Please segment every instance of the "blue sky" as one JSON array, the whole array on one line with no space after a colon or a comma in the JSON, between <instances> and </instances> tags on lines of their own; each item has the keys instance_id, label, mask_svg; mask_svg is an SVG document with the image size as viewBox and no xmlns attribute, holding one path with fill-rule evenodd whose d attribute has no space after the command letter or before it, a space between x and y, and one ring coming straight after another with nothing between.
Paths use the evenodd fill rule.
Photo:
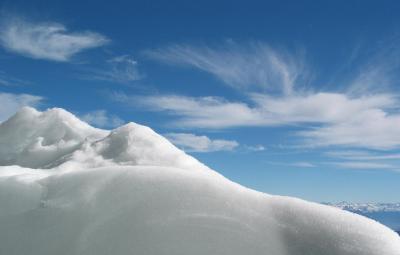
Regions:
<instances>
[{"instance_id":1,"label":"blue sky","mask_svg":"<svg viewBox=\"0 0 400 255\"><path fill-rule=\"evenodd\" d=\"M4 120L24 105L30 105L43 110L50 107L62 107L74 113L95 126L110 129L130 121L148 125L194 156L231 179L247 186L270 193L295 196L316 201L398 202L400 191L400 113L399 109L400 55L400 4L396 1L205 1L195 3L191 1L103 1L14 1L1 1L0 24L0 121Z\"/></svg>"}]
</instances>

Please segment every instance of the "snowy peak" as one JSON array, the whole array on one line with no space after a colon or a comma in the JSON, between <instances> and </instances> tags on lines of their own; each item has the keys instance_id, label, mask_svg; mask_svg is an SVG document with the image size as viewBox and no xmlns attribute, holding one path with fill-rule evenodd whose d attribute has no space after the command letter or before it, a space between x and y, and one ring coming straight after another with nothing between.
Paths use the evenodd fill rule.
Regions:
<instances>
[{"instance_id":1,"label":"snowy peak","mask_svg":"<svg viewBox=\"0 0 400 255\"><path fill-rule=\"evenodd\" d=\"M17 165L32 168L89 168L114 165L143 165L168 166L189 169L208 169L204 165L174 146L170 142L147 127L134 123L130 123L111 131L97 129L82 121L72 114L62 109L56 108L41 112L29 107L24 107L8 120L0 124L0 165Z\"/></svg>"},{"instance_id":2,"label":"snowy peak","mask_svg":"<svg viewBox=\"0 0 400 255\"><path fill-rule=\"evenodd\" d=\"M93 149L106 160L111 160L115 163L121 165L152 165L176 167L186 169L193 169L206 168L205 166L173 145L166 139L152 130L151 128L131 122L112 131L106 138L92 144Z\"/></svg>"},{"instance_id":3,"label":"snowy peak","mask_svg":"<svg viewBox=\"0 0 400 255\"><path fill-rule=\"evenodd\" d=\"M83 122L70 113L62 109L56 108L41 112L29 107L24 107L8 120L0 124L0 165L18 165L26 167L39 168L51 163L53 160L73 151L79 147L82 142L86 139L94 140L106 136L109 132L94 128Z\"/></svg>"},{"instance_id":4,"label":"snowy peak","mask_svg":"<svg viewBox=\"0 0 400 255\"><path fill-rule=\"evenodd\" d=\"M385 212L400 212L400 203L357 203L341 202L339 203L327 203L325 204L330 205L345 210L358 213L364 213Z\"/></svg>"},{"instance_id":5,"label":"snowy peak","mask_svg":"<svg viewBox=\"0 0 400 255\"><path fill-rule=\"evenodd\" d=\"M61 140L67 141L72 140L98 139L107 135L108 131L103 130L92 127L85 122L81 121L77 117L61 108L53 108L44 112L40 112L30 107L24 107L13 116L6 121L0 124L0 129L1 131L0 136L3 137L6 135L10 136L34 139L39 136L43 137L44 143L51 144ZM14 141L21 141L21 138Z\"/></svg>"}]
</instances>

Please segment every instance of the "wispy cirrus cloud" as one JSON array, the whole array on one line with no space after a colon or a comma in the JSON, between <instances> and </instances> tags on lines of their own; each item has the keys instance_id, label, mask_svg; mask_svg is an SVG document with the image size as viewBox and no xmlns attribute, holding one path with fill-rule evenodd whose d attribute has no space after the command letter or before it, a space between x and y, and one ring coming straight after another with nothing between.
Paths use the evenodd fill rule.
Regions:
<instances>
[{"instance_id":1,"label":"wispy cirrus cloud","mask_svg":"<svg viewBox=\"0 0 400 255\"><path fill-rule=\"evenodd\" d=\"M337 151L329 151L323 154L326 156L334 158L338 158L348 160L357 161L355 160L364 161L374 161L395 160L399 160L400 158L400 153L381 153L364 151L350 150L341 150Z\"/></svg>"},{"instance_id":2,"label":"wispy cirrus cloud","mask_svg":"<svg viewBox=\"0 0 400 255\"><path fill-rule=\"evenodd\" d=\"M183 127L212 128L216 129L240 126L248 126L261 125L265 122L261 114L257 110L250 107L246 103L231 102L218 97L190 97L174 95L148 96L133 96L122 93L117 93L112 96L114 100L120 102L134 106L140 106L149 111L158 111L165 112L170 115L178 117L173 121L173 125Z\"/></svg>"},{"instance_id":3,"label":"wispy cirrus cloud","mask_svg":"<svg viewBox=\"0 0 400 255\"><path fill-rule=\"evenodd\" d=\"M305 161L291 162L275 162L271 161L273 162L265 162L272 165L283 166L285 166L299 168L313 168L317 167L317 165L313 163Z\"/></svg>"},{"instance_id":4,"label":"wispy cirrus cloud","mask_svg":"<svg viewBox=\"0 0 400 255\"><path fill-rule=\"evenodd\" d=\"M97 110L89 112L88 112L80 116L81 119L86 122L97 127L106 128L112 128L120 126L124 124L126 122L122 120L122 119L115 115L111 114L110 114L105 110Z\"/></svg>"},{"instance_id":5,"label":"wispy cirrus cloud","mask_svg":"<svg viewBox=\"0 0 400 255\"><path fill-rule=\"evenodd\" d=\"M379 149L392 149L400 146L400 119L400 115L391 112L398 106L398 100L391 95L383 94L352 98L343 94L331 93L318 93L305 96L299 96L276 98L258 94L251 97L253 103L233 102L217 97L189 97L173 95L147 96L132 96L120 94L114 96L115 100L129 104L139 105L148 110L164 112L175 117L174 125L179 127L219 129L224 128L254 126L267 126L302 125L304 129L295 133L300 137L304 138L305 146L327 146L332 145Z\"/></svg>"},{"instance_id":6,"label":"wispy cirrus cloud","mask_svg":"<svg viewBox=\"0 0 400 255\"><path fill-rule=\"evenodd\" d=\"M353 150L337 150L335 151L329 151L324 153L324 155L335 160L340 160L340 162L331 162L327 163L341 168L352 169L380 169L399 170L398 164L400 157L400 153L390 153L379 151Z\"/></svg>"},{"instance_id":7,"label":"wispy cirrus cloud","mask_svg":"<svg viewBox=\"0 0 400 255\"><path fill-rule=\"evenodd\" d=\"M116 83L127 84L131 82L139 80L143 78L144 76L139 70L138 66L138 62L132 57L128 55L123 55L114 57L106 61L105 65L101 68L89 70L83 77L84 79L106 81Z\"/></svg>"},{"instance_id":8,"label":"wispy cirrus cloud","mask_svg":"<svg viewBox=\"0 0 400 255\"><path fill-rule=\"evenodd\" d=\"M314 146L327 146L331 145L384 150L396 149L400 147L400 131L398 127L400 126L400 114L390 114L381 109L377 109L374 111L368 112L364 115L355 116L342 123L338 123L300 132L298 134L304 137Z\"/></svg>"},{"instance_id":9,"label":"wispy cirrus cloud","mask_svg":"<svg viewBox=\"0 0 400 255\"><path fill-rule=\"evenodd\" d=\"M301 142L300 146L312 147L333 146L389 150L400 148L400 127L399 96L389 89L397 79L396 72L400 67L400 62L390 54L392 49L380 51L366 60L356 62L357 54L352 57L354 72L347 71L346 79L336 86L337 91L325 91L309 84L311 73L303 55L275 49L264 43L249 43L241 44L229 42L218 47L198 46L179 44L146 51L147 56L166 63L192 67L209 73L233 88L241 90L246 100L229 100L225 98L209 96L203 97L194 97L178 95L157 95L143 96L115 95L115 100L142 107L147 110L163 112L174 117L173 123L177 126L187 128L202 128L221 129L235 127L264 126L280 126L297 125L297 131L291 134L298 137Z\"/></svg>"},{"instance_id":10,"label":"wispy cirrus cloud","mask_svg":"<svg viewBox=\"0 0 400 255\"><path fill-rule=\"evenodd\" d=\"M398 100L394 97L387 94L383 94L359 97L352 98L344 94L334 93L313 93L301 95L278 97L273 97L262 94L257 94L253 93L249 98L252 103L247 103L235 101L229 101L220 97L191 97L175 95L132 96L122 93L117 93L113 95L114 100L126 103L144 106L149 110L156 111L164 111L169 114L178 117L178 124L190 127L217 128L224 128L244 126L268 126L305 123L342 123L357 115L363 115L370 116L384 111L381 109L391 109L396 107Z\"/></svg>"},{"instance_id":11,"label":"wispy cirrus cloud","mask_svg":"<svg viewBox=\"0 0 400 255\"><path fill-rule=\"evenodd\" d=\"M217 47L197 46L182 44L171 45L167 47L144 51L146 55L151 58L166 63L193 67L211 74L229 86L239 89L260 89L289 95L293 92L295 85L310 78L305 63L303 54L300 52L295 56L284 51L275 49L267 44L260 42L254 42L243 45L230 41Z\"/></svg>"},{"instance_id":12,"label":"wispy cirrus cloud","mask_svg":"<svg viewBox=\"0 0 400 255\"><path fill-rule=\"evenodd\" d=\"M352 74L347 84L348 86L346 89L347 93L356 94L361 94L382 93L382 91L389 91L400 82L399 70L400 66L400 54L399 39L386 40L383 40L379 47L369 50L359 48L349 63L349 72ZM362 56L360 53L364 51L364 50L368 52L367 56Z\"/></svg>"},{"instance_id":13,"label":"wispy cirrus cloud","mask_svg":"<svg viewBox=\"0 0 400 255\"><path fill-rule=\"evenodd\" d=\"M397 167L393 165L385 163L368 162L352 161L349 161L345 162L331 162L330 164L341 168L348 169L359 169L363 170L370 169L374 170L377 169L384 169L389 170L389 169L393 170L397 169Z\"/></svg>"},{"instance_id":14,"label":"wispy cirrus cloud","mask_svg":"<svg viewBox=\"0 0 400 255\"><path fill-rule=\"evenodd\" d=\"M312 163L303 161L299 161L301 162L295 162L290 165L292 166L302 168L312 168L316 167L316 165Z\"/></svg>"},{"instance_id":15,"label":"wispy cirrus cloud","mask_svg":"<svg viewBox=\"0 0 400 255\"><path fill-rule=\"evenodd\" d=\"M246 145L244 146L247 151L258 152L260 152L266 150L265 146L264 146L260 144L256 145Z\"/></svg>"},{"instance_id":16,"label":"wispy cirrus cloud","mask_svg":"<svg viewBox=\"0 0 400 255\"><path fill-rule=\"evenodd\" d=\"M44 99L43 97L34 95L26 94L22 94L4 93L0 92L0 100L1 104L0 111L0 122L4 121L5 120L11 116L21 108L25 106L31 106L35 107L39 105Z\"/></svg>"},{"instance_id":17,"label":"wispy cirrus cloud","mask_svg":"<svg viewBox=\"0 0 400 255\"><path fill-rule=\"evenodd\" d=\"M168 133L164 134L172 143L184 150L190 152L204 152L227 151L231 151L238 147L239 143L233 140L215 139L210 139L209 137L202 135L201 136L190 133Z\"/></svg>"},{"instance_id":18,"label":"wispy cirrus cloud","mask_svg":"<svg viewBox=\"0 0 400 255\"><path fill-rule=\"evenodd\" d=\"M23 85L30 84L30 82L14 77L7 74L3 71L0 70L0 85L3 86L19 86Z\"/></svg>"},{"instance_id":19,"label":"wispy cirrus cloud","mask_svg":"<svg viewBox=\"0 0 400 255\"><path fill-rule=\"evenodd\" d=\"M106 36L91 31L71 32L62 24L54 22L36 22L19 17L12 16L2 17L2 23L0 27L0 44L7 50L30 58L43 59L55 61L68 61L76 54L85 50L105 45L110 41Z\"/></svg>"},{"instance_id":20,"label":"wispy cirrus cloud","mask_svg":"<svg viewBox=\"0 0 400 255\"><path fill-rule=\"evenodd\" d=\"M370 116L386 109L393 109L397 107L397 98L389 94L379 94L353 97L342 93L322 92L316 93L311 92L283 97L273 97L261 94L254 94L250 97L256 104L258 108L268 116L279 124L302 123L344 123L355 116L360 115Z\"/></svg>"}]
</instances>

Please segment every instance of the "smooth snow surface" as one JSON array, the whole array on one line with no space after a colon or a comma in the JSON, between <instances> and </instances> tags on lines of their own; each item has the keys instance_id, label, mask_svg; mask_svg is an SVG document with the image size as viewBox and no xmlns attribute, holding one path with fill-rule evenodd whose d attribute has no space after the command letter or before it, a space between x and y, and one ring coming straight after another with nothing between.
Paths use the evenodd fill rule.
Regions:
<instances>
[{"instance_id":1,"label":"smooth snow surface","mask_svg":"<svg viewBox=\"0 0 400 255\"><path fill-rule=\"evenodd\" d=\"M100 130L89 126L64 110L54 109L42 113L30 108L25 108L0 126L0 173L0 254L63 255L141 254L154 255L228 254L307 255L400 255L400 238L391 230L369 219L335 208L286 197L272 196L248 189L228 180L178 149L147 127L131 123L111 131Z\"/></svg>"}]
</instances>

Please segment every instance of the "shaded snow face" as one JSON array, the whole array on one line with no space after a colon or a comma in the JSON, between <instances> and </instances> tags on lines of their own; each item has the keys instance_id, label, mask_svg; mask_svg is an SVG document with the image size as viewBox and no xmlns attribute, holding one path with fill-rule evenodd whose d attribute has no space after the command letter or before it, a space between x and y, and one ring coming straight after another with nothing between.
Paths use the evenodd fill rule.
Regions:
<instances>
[{"instance_id":1,"label":"shaded snow face","mask_svg":"<svg viewBox=\"0 0 400 255\"><path fill-rule=\"evenodd\" d=\"M287 197L271 196L248 189L228 180L181 151L149 128L132 123L111 131L95 129L81 122L72 115L60 109L55 109L42 113L27 107L0 126L0 199L0 254L66 255L147 254L230 254L316 255L400 255L400 239L394 232L372 220L334 208Z\"/></svg>"}]
</instances>

